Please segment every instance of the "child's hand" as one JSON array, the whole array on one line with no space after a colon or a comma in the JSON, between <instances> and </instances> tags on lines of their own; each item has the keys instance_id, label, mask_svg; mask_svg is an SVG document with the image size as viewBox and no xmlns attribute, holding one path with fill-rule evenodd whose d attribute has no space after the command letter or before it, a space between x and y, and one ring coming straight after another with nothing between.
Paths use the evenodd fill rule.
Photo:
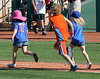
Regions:
<instances>
[{"instance_id":1,"label":"child's hand","mask_svg":"<svg viewBox=\"0 0 100 79\"><path fill-rule=\"evenodd\" d=\"M71 30L70 35L72 38L74 33L72 31Z\"/></svg>"},{"instance_id":2,"label":"child's hand","mask_svg":"<svg viewBox=\"0 0 100 79\"><path fill-rule=\"evenodd\" d=\"M14 38L12 36L11 40L14 41Z\"/></svg>"}]
</instances>

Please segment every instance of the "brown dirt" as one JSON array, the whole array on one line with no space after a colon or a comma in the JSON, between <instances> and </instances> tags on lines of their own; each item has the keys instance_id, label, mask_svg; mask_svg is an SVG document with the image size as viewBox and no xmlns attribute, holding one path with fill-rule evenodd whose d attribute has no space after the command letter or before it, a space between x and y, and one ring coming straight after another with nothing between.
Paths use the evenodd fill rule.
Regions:
<instances>
[{"instance_id":1,"label":"brown dirt","mask_svg":"<svg viewBox=\"0 0 100 79\"><path fill-rule=\"evenodd\" d=\"M42 34L40 31L39 34L35 34L33 31L29 31L28 36L29 40L40 41L56 41L56 38L54 32L47 32L47 35L42 35ZM83 32L85 39L86 42L100 42L100 32ZM3 39L6 40L10 40L12 36L13 32L14 31L0 31L0 39L3 40ZM69 40L70 42L70 39Z\"/></svg>"},{"instance_id":2,"label":"brown dirt","mask_svg":"<svg viewBox=\"0 0 100 79\"><path fill-rule=\"evenodd\" d=\"M18 69L22 69L35 70L52 70L65 71L70 71L70 65L69 65L65 63L56 63L42 62L37 62L39 63L31 62L16 62L16 67L14 68ZM92 65L91 69L87 69L86 66L88 65L84 64L77 64L80 68L77 70L75 71L80 72L89 72L100 73L100 65L98 65L92 64ZM0 68L6 68L4 69L8 68L7 65L7 64L13 62L11 61L0 61Z\"/></svg>"},{"instance_id":3,"label":"brown dirt","mask_svg":"<svg viewBox=\"0 0 100 79\"><path fill-rule=\"evenodd\" d=\"M53 70L64 71L68 71L70 70L70 66L68 64L64 63L56 63L42 62L34 63L36 62L16 62L16 68L21 69L26 69L41 70ZM47 35L46 36L40 35L43 33L39 32L39 34L36 34L32 31L31 30L28 34L28 36L29 40L40 41L56 41L56 38L54 32L47 32ZM85 39L86 42L99 42L100 44L100 32L83 32ZM88 65L84 64L76 64L80 67L78 71L77 69L77 72L89 72L100 73L100 65L97 65L93 64L91 69L86 69L86 66ZM10 40L12 36L13 32L11 31L1 31L0 34L0 40ZM5 69L7 68L7 64L13 62L11 61L0 61L0 68L5 68ZM70 39L69 40L70 42Z\"/></svg>"}]
</instances>

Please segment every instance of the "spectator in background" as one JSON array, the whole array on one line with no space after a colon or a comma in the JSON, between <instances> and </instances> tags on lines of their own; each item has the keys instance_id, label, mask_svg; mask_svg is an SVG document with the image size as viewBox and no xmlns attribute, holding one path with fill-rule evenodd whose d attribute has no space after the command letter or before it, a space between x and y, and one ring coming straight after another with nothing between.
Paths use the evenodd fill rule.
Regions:
<instances>
[{"instance_id":1,"label":"spectator in background","mask_svg":"<svg viewBox=\"0 0 100 79\"><path fill-rule=\"evenodd\" d=\"M68 9L68 14L70 15L75 11L77 11L81 13L81 1L79 0L68 0L69 4ZM73 21L73 17L69 17L69 20L72 21Z\"/></svg>"},{"instance_id":2,"label":"spectator in background","mask_svg":"<svg viewBox=\"0 0 100 79\"><path fill-rule=\"evenodd\" d=\"M56 1L54 0L45 0L46 2L46 11L48 14L49 15L45 18L50 18L51 16L51 12L50 11L52 4ZM47 30L52 31L53 29L52 25L50 20L49 19L49 23L47 29Z\"/></svg>"},{"instance_id":3,"label":"spectator in background","mask_svg":"<svg viewBox=\"0 0 100 79\"><path fill-rule=\"evenodd\" d=\"M24 9L23 12L23 16L24 14L27 18L27 0L22 0L22 5Z\"/></svg>"},{"instance_id":4,"label":"spectator in background","mask_svg":"<svg viewBox=\"0 0 100 79\"><path fill-rule=\"evenodd\" d=\"M34 9L34 12L35 10L38 17L38 20L37 25L40 25L42 29L42 35L47 35L46 31L44 27L45 23L44 25L45 18L46 8L45 4L45 0L39 0L41 1L36 0L32 0L33 5ZM36 25L34 28L36 35L38 33L38 29L36 29L37 27ZM36 31L37 31L37 32L36 33Z\"/></svg>"},{"instance_id":5,"label":"spectator in background","mask_svg":"<svg viewBox=\"0 0 100 79\"><path fill-rule=\"evenodd\" d=\"M64 0L62 4L62 9L63 11L68 9L68 0Z\"/></svg>"},{"instance_id":6,"label":"spectator in background","mask_svg":"<svg viewBox=\"0 0 100 79\"><path fill-rule=\"evenodd\" d=\"M22 4L25 5L27 5L27 0L22 0Z\"/></svg>"},{"instance_id":7,"label":"spectator in background","mask_svg":"<svg viewBox=\"0 0 100 79\"><path fill-rule=\"evenodd\" d=\"M50 0L45 0L46 5L50 4Z\"/></svg>"},{"instance_id":8,"label":"spectator in background","mask_svg":"<svg viewBox=\"0 0 100 79\"><path fill-rule=\"evenodd\" d=\"M55 0L50 0L50 3L49 1L47 5L46 3L47 9L49 16L51 16L50 13L50 9ZM47 0L45 0L45 1L46 1Z\"/></svg>"},{"instance_id":9,"label":"spectator in background","mask_svg":"<svg viewBox=\"0 0 100 79\"><path fill-rule=\"evenodd\" d=\"M68 20L68 0L64 0L62 4L62 10L61 14L63 14ZM70 28L69 25L68 28ZM67 24L68 26L68 23Z\"/></svg>"},{"instance_id":10,"label":"spectator in background","mask_svg":"<svg viewBox=\"0 0 100 79\"><path fill-rule=\"evenodd\" d=\"M19 0L21 5L22 6L18 9L22 11L22 15L26 17L27 17L27 0Z\"/></svg>"}]
</instances>

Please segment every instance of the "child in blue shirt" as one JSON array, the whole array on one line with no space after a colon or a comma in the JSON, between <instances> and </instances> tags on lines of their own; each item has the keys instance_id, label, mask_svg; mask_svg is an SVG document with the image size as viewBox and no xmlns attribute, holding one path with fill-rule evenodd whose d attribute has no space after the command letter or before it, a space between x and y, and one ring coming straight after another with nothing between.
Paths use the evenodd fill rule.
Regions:
<instances>
[{"instance_id":1,"label":"child in blue shirt","mask_svg":"<svg viewBox=\"0 0 100 79\"><path fill-rule=\"evenodd\" d=\"M68 47L68 53L69 57L73 60L74 63L74 59L72 53L72 49L76 46L80 47L82 53L86 59L87 61L87 69L90 69L92 64L89 59L89 57L87 53L86 54L85 45L85 41L82 30L83 28L83 26L85 23L82 17L81 16L80 12L76 11L75 11L69 16L72 17L73 17L73 22L72 22L74 30L74 34L72 38L72 40L69 46Z\"/></svg>"},{"instance_id":2,"label":"child in blue shirt","mask_svg":"<svg viewBox=\"0 0 100 79\"><path fill-rule=\"evenodd\" d=\"M33 56L33 57L35 60L35 62L38 62L38 55L37 57L36 53L32 53L31 51L27 51L27 47L29 44L27 36L28 30L26 23L23 21L26 21L27 18L22 16L22 15L21 11L17 10L16 9L13 13L13 15L11 19L12 22L13 20L14 31L12 37L12 39L11 39L13 42L13 62L11 65L10 62L7 66L10 68L12 68L16 66L15 61L16 63L16 60L17 54L16 54L18 49L21 48L22 48L23 54L25 55L29 55Z\"/></svg>"}]
</instances>

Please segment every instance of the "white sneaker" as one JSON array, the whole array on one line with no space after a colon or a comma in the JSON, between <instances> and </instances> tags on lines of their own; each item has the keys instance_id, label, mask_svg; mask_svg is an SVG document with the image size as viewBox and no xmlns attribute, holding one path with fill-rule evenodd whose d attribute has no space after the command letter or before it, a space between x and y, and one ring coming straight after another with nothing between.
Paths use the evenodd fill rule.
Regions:
<instances>
[{"instance_id":1,"label":"white sneaker","mask_svg":"<svg viewBox=\"0 0 100 79\"><path fill-rule=\"evenodd\" d=\"M13 68L17 65L15 64L10 64L10 62L7 66L10 68Z\"/></svg>"},{"instance_id":2,"label":"white sneaker","mask_svg":"<svg viewBox=\"0 0 100 79\"><path fill-rule=\"evenodd\" d=\"M87 65L87 69L90 69L92 65L92 63L90 61Z\"/></svg>"}]
</instances>

